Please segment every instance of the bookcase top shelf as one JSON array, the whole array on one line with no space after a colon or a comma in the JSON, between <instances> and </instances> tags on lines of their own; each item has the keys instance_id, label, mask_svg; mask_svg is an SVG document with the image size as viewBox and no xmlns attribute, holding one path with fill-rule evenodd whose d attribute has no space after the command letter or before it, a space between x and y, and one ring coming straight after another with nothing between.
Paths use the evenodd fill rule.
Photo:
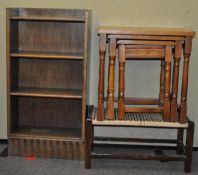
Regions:
<instances>
[{"instance_id":1,"label":"bookcase top shelf","mask_svg":"<svg viewBox=\"0 0 198 175\"><path fill-rule=\"evenodd\" d=\"M85 21L84 17L59 17L43 16L42 17L36 16L14 16L9 18L12 20L25 21L53 21L51 22L55 21L59 22L58 21L62 22L66 21L64 22L83 22Z\"/></svg>"}]
</instances>

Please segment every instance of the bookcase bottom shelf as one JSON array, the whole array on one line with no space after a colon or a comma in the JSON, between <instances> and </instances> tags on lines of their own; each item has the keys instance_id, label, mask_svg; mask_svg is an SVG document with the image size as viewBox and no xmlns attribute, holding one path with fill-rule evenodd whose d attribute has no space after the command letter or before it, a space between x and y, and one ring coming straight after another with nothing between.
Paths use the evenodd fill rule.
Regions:
<instances>
[{"instance_id":1,"label":"bookcase bottom shelf","mask_svg":"<svg viewBox=\"0 0 198 175\"><path fill-rule=\"evenodd\" d=\"M78 159L83 160L84 158L84 142L80 140L67 141L61 140L37 139L27 138L9 138L8 141L8 155L11 156L31 156L47 158L52 158L71 159Z\"/></svg>"},{"instance_id":2,"label":"bookcase bottom shelf","mask_svg":"<svg viewBox=\"0 0 198 175\"><path fill-rule=\"evenodd\" d=\"M62 138L66 139L66 138L70 139L80 138L81 136L81 129L79 128L67 128L49 127L42 127L24 126L20 126L18 129L12 132L12 136L27 136L44 137L49 137Z\"/></svg>"}]
</instances>

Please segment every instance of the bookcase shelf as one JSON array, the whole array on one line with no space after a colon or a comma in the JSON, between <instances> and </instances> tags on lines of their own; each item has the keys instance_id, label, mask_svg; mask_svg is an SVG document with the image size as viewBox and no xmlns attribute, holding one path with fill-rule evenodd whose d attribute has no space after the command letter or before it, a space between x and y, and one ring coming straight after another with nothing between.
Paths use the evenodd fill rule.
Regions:
<instances>
[{"instance_id":1,"label":"bookcase shelf","mask_svg":"<svg viewBox=\"0 0 198 175\"><path fill-rule=\"evenodd\" d=\"M82 60L84 59L84 55L81 53L64 53L56 52L58 53L52 52L39 52L33 51L35 52L27 51L17 51L19 52L14 52L9 55L13 58L30 58L47 59L63 59L78 60Z\"/></svg>"},{"instance_id":2,"label":"bookcase shelf","mask_svg":"<svg viewBox=\"0 0 198 175\"><path fill-rule=\"evenodd\" d=\"M8 92L8 137L9 143L8 145L9 155L24 156L31 154L40 157L50 157L76 159L82 159L84 156L84 138L86 106L87 82L87 71L89 51L88 47L89 37L89 20L90 10L66 9L50 9L28 8L9 8L7 11L7 64L8 72L7 76ZM38 149L33 148L36 141ZM55 152L61 152L61 155L55 155Z\"/></svg>"},{"instance_id":3,"label":"bookcase shelf","mask_svg":"<svg viewBox=\"0 0 198 175\"><path fill-rule=\"evenodd\" d=\"M50 21L55 22L53 21L68 22L75 22L73 21L79 22L83 22L86 20L82 17L60 17L44 16L41 17L37 16L14 16L10 17L10 20L28 21Z\"/></svg>"},{"instance_id":4,"label":"bookcase shelf","mask_svg":"<svg viewBox=\"0 0 198 175\"><path fill-rule=\"evenodd\" d=\"M11 135L13 138L13 136L17 137L24 136L22 137L29 136L35 137L36 136L41 138L46 137L50 138L51 137L61 138L68 139L77 139L81 138L80 133L80 129L78 128L64 128L40 127L25 126L21 126L21 127L15 130Z\"/></svg>"},{"instance_id":5,"label":"bookcase shelf","mask_svg":"<svg viewBox=\"0 0 198 175\"><path fill-rule=\"evenodd\" d=\"M40 88L19 88L19 89L11 91L11 96L15 96L38 97L42 97L59 98L63 98L78 99L82 99L82 90L78 89L58 89Z\"/></svg>"}]
</instances>

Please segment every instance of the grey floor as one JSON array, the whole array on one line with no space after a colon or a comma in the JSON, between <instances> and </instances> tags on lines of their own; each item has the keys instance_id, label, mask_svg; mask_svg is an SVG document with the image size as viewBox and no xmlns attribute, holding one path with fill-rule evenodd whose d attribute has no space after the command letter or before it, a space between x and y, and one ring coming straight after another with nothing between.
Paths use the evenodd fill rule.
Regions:
<instances>
[{"instance_id":1,"label":"grey floor","mask_svg":"<svg viewBox=\"0 0 198 175\"><path fill-rule=\"evenodd\" d=\"M163 162L157 161L123 160L112 160L96 159L92 161L92 169L88 170L84 169L84 161L76 161L56 159L51 159L37 158L33 161L28 161L21 157L0 157L0 175L79 175L107 175L105 174L112 175L139 175L143 174L150 175L150 174L155 175L179 175L186 174L183 170L183 162ZM193 151L193 158L192 173L191 174L198 175L198 151ZM0 152L5 149L6 145L0 145ZM128 151L127 149L124 151ZM121 150L116 150L119 151Z\"/></svg>"}]
</instances>

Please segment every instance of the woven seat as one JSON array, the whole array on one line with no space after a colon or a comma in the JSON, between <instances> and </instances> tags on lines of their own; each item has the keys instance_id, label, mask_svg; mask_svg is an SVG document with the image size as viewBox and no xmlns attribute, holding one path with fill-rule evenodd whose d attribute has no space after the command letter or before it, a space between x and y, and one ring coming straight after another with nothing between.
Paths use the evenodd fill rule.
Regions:
<instances>
[{"instance_id":1,"label":"woven seat","mask_svg":"<svg viewBox=\"0 0 198 175\"><path fill-rule=\"evenodd\" d=\"M163 117L162 113L157 113L141 112L126 112L125 115L124 120L118 120L118 110L116 107L114 110L114 120L108 120L107 113L107 109L105 109L105 120L102 121L98 121L97 118L97 109L94 109L91 116L92 124L100 126L98 125L119 126L132 126L151 127L159 127L182 128L186 128L188 127L188 123L182 124L177 121L178 122L168 122L163 119Z\"/></svg>"}]
</instances>

